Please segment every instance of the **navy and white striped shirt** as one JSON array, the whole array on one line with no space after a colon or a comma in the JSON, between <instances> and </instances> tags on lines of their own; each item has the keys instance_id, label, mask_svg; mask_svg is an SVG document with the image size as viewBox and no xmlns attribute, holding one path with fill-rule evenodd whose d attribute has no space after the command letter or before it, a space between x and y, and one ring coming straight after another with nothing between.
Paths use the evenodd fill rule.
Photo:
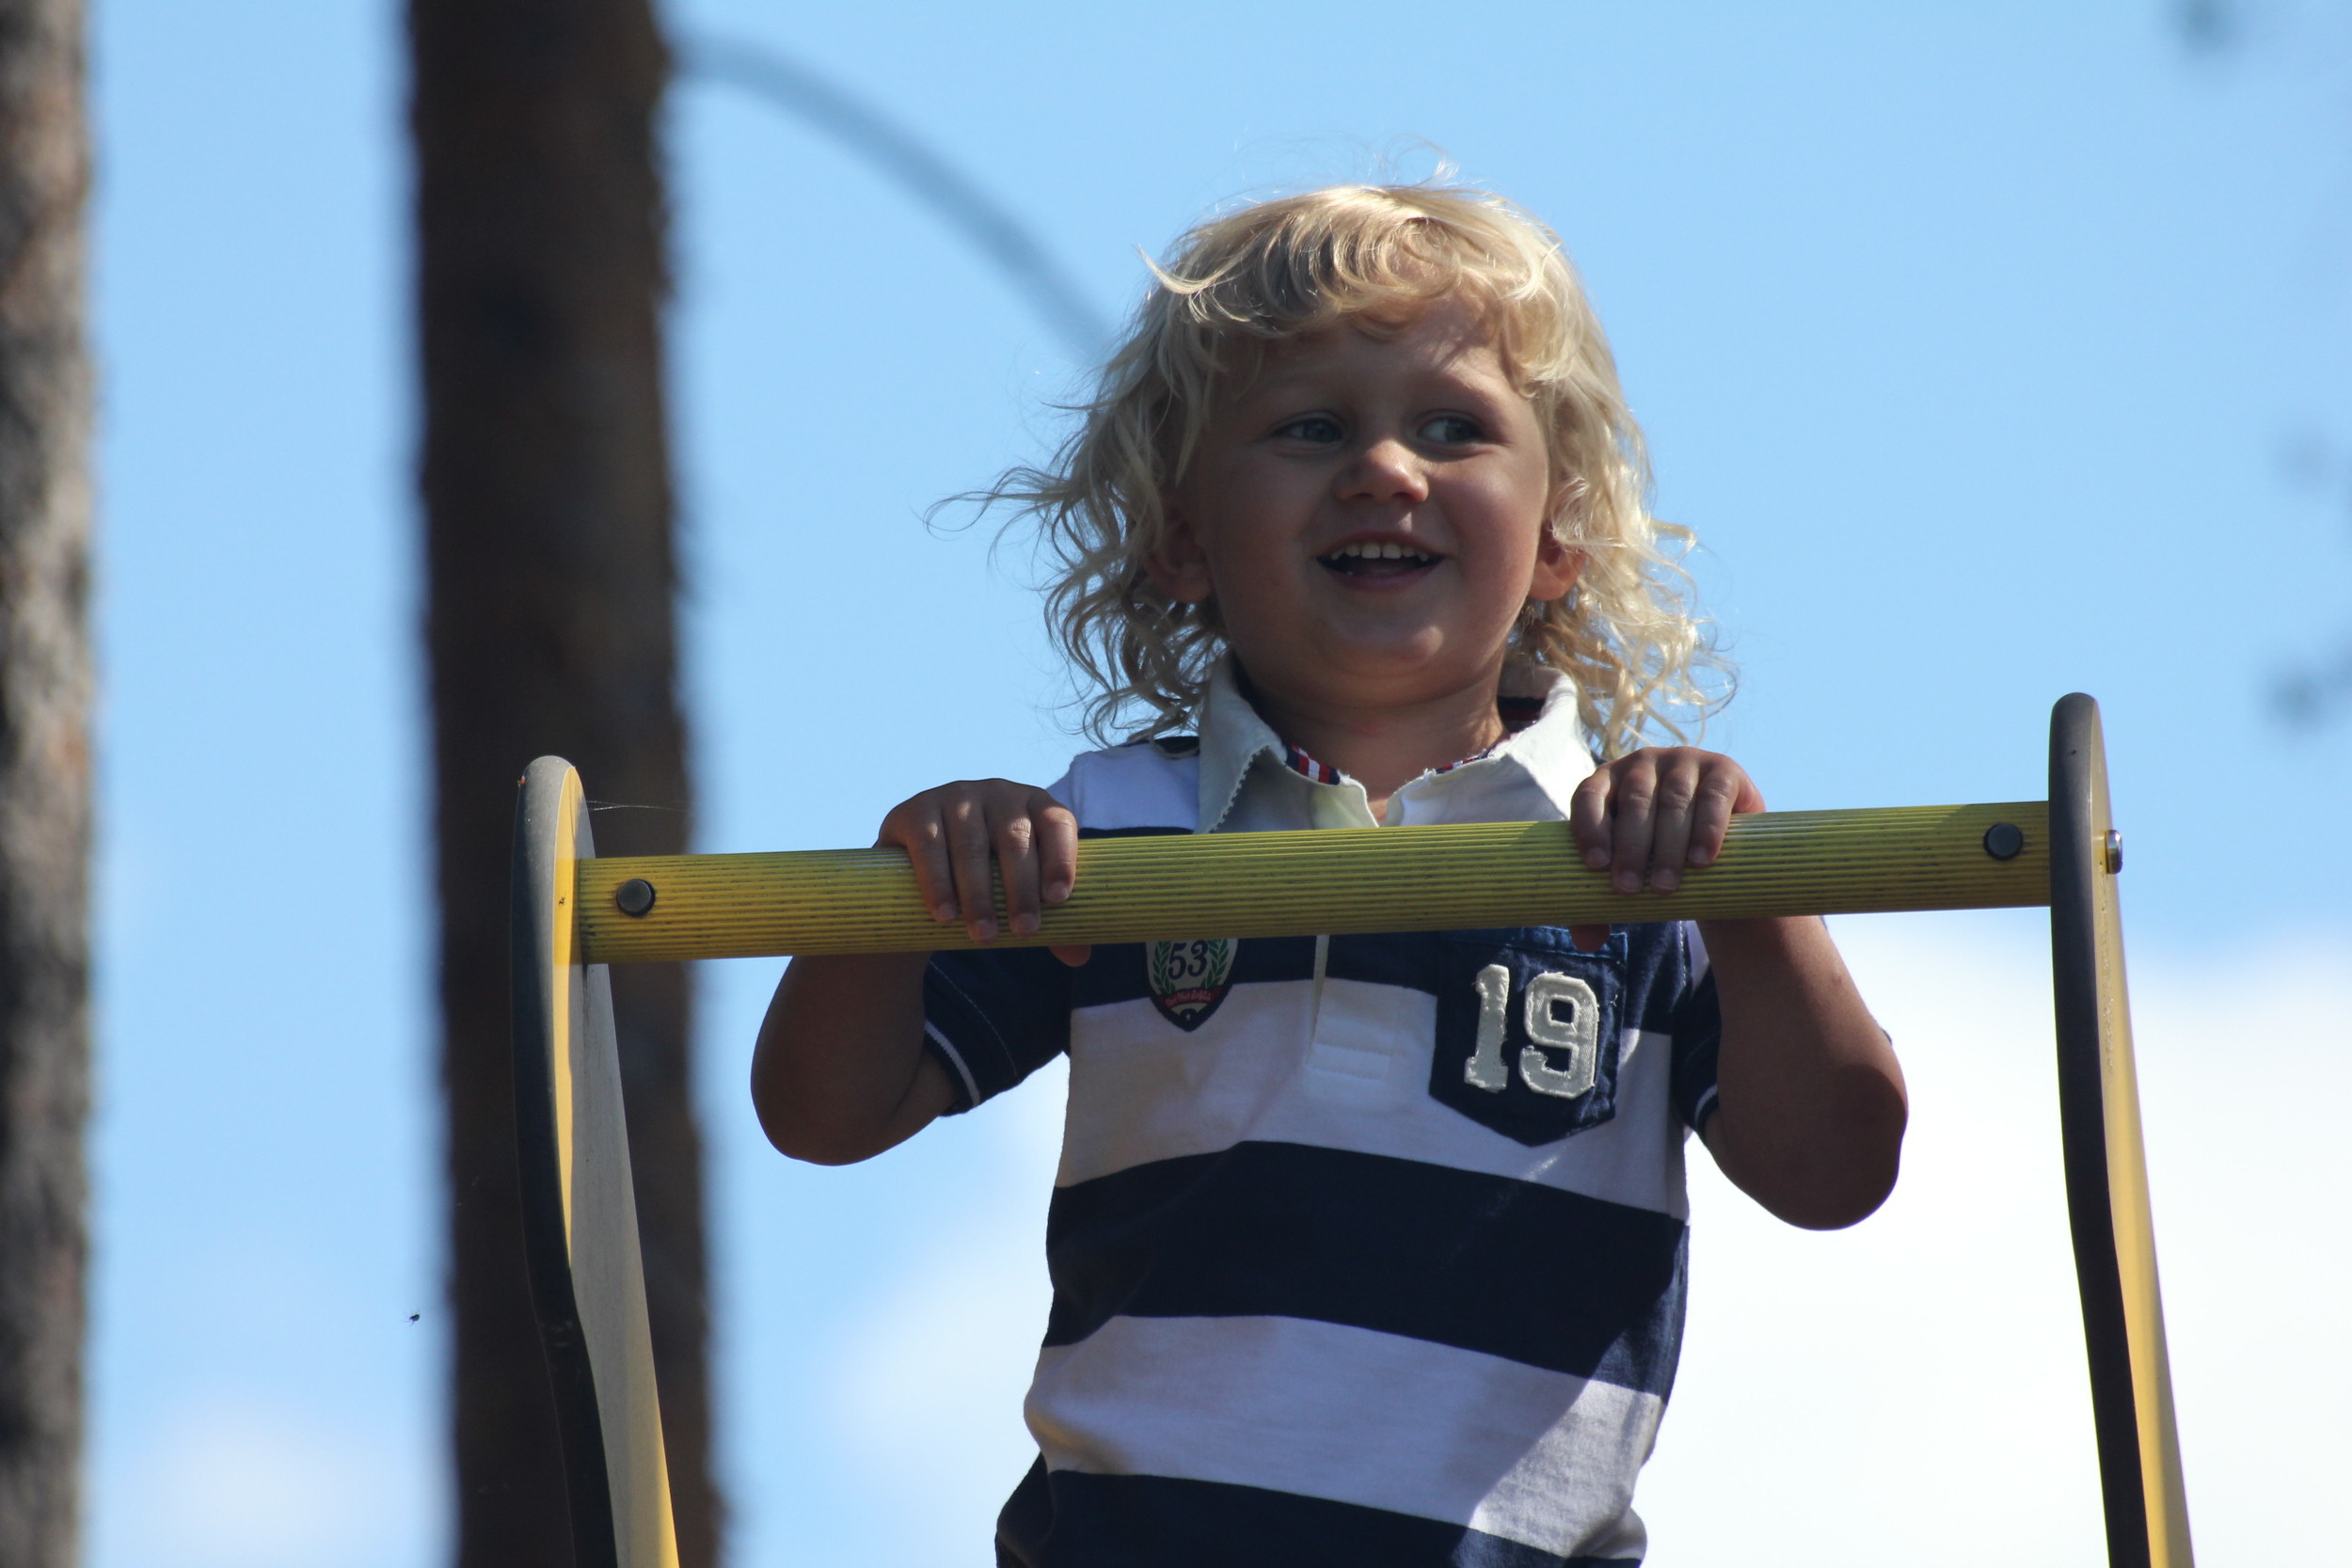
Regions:
<instances>
[{"instance_id":1,"label":"navy and white striped shirt","mask_svg":"<svg viewBox=\"0 0 2352 1568\"><path fill-rule=\"evenodd\" d=\"M1102 946L1076 971L1034 949L938 955L926 980L927 1034L972 1105L1006 1090L1057 1053L1071 1057L1066 1137L1046 1238L1055 1303L1026 1410L1042 1456L1000 1518L999 1560L1029 1565L1548 1565L1639 1560L1645 1539L1629 1499L1672 1384L1684 1312L1684 1137L1712 1111L1719 1013L1695 930L1670 924L1616 927L1600 953L1580 953L1561 927ZM1135 745L1082 755L1054 792L1093 834L1375 825L1360 785L1300 768L1220 670L1212 684L1198 740ZM1566 684L1551 684L1536 721L1484 755L1403 786L1386 811L1389 823L1559 818L1591 765Z\"/></svg>"}]
</instances>

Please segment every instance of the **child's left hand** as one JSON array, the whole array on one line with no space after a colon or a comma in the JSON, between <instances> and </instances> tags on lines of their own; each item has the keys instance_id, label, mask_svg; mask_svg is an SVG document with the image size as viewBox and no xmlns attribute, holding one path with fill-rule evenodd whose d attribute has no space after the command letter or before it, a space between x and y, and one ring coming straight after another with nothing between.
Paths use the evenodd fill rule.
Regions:
<instances>
[{"instance_id":1,"label":"child's left hand","mask_svg":"<svg viewBox=\"0 0 2352 1568\"><path fill-rule=\"evenodd\" d=\"M1710 865L1719 854L1731 816L1765 810L1760 791L1740 765L1728 756L1687 747L1644 749L1601 766L1578 786L1571 802L1569 824L1587 868L1611 871L1613 887L1620 893L1672 892L1679 888L1683 868ZM1579 947L1596 949L1606 937L1606 927L1578 927L1571 933Z\"/></svg>"},{"instance_id":2,"label":"child's left hand","mask_svg":"<svg viewBox=\"0 0 2352 1568\"><path fill-rule=\"evenodd\" d=\"M1716 1109L1700 1132L1722 1170L1771 1212L1794 1224L1821 1229L1851 1225L1878 1208L1895 1183L1908 1109L1901 1074L1885 1033L1872 1019L1819 917L1769 917L1700 923L1721 1008ZM1599 768L1579 786L1569 804L1573 836L1588 868L1608 872L1616 892L1672 894L1686 870L1716 862L1732 816L1766 809L1759 789L1733 759L1692 747L1640 751ZM1607 926L1571 927L1572 941L1586 952L1603 945Z\"/></svg>"}]
</instances>

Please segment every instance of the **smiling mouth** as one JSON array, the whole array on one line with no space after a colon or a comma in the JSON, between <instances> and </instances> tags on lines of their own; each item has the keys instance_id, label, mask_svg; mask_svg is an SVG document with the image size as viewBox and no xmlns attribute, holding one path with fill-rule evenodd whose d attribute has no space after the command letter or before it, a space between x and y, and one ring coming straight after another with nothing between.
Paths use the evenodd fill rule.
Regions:
<instances>
[{"instance_id":1,"label":"smiling mouth","mask_svg":"<svg viewBox=\"0 0 2352 1568\"><path fill-rule=\"evenodd\" d=\"M1363 542L1347 545L1318 558L1320 565L1338 575L1359 578L1392 578L1406 576L1433 566L1443 558L1391 542Z\"/></svg>"}]
</instances>

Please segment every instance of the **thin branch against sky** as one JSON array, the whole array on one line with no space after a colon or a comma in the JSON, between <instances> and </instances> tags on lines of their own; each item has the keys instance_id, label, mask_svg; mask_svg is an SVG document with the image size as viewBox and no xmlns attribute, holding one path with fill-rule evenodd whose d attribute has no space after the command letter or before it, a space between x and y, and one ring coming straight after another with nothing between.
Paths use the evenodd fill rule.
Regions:
<instances>
[{"instance_id":1,"label":"thin branch against sky","mask_svg":"<svg viewBox=\"0 0 2352 1568\"><path fill-rule=\"evenodd\" d=\"M912 130L803 64L766 45L707 35L689 35L674 41L681 76L739 87L838 139L900 185L979 248L1036 310L1073 354L1085 360L1097 356L1109 339L1107 325L1045 246L1023 222Z\"/></svg>"}]
</instances>

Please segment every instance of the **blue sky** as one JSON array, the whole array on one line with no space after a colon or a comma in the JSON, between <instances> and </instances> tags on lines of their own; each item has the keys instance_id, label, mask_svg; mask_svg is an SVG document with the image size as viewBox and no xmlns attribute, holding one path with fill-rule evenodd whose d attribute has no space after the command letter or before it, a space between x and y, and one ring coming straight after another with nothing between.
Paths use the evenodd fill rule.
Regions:
<instances>
[{"instance_id":1,"label":"blue sky","mask_svg":"<svg viewBox=\"0 0 2352 1568\"><path fill-rule=\"evenodd\" d=\"M2346 1280L2308 1241L2344 1182L2299 1146L2278 1094L2323 1103L2344 1081L2348 848L2325 806L2352 757L2352 721L2312 736L2276 721L2269 684L2352 635L2351 23L2321 5L2258 4L2233 55L2188 56L2154 0L2049 6L1290 5L805 8L694 0L672 23L786 48L925 133L1036 227L1105 315L1131 306L1150 250L1221 200L1448 157L1555 224L1582 265L1655 450L1660 510L1700 534L1699 584L1747 683L1717 732L1782 808L2040 796L2048 704L2076 688L2102 698L2131 857L2126 891L2192 1491L2206 1561L2263 1560L2320 1528L2320 1480L2352 1454L2322 1416L2352 1393L2352 1359L2319 1348L2293 1379L2245 1374L2246 1334L2298 1346ZM92 1562L99 1568L424 1564L441 1555L440 1329L398 11L346 0L119 0L97 9L104 823ZM678 281L671 343L704 848L862 844L888 803L948 775L1054 776L1071 748L1019 552L924 528L924 509L1048 444L1078 371L1045 325L940 224L838 147L722 85L682 83L670 121ZM1906 1192L1850 1238L1791 1238L1700 1183L1692 1349L1647 1497L1661 1563L1712 1560L1709 1516L1786 1517L1789 1561L1943 1560L1957 1541L1927 1474L1997 1476L2005 1536L2079 1558L2089 1474L2042 1080L2042 972L2030 918L1854 923L1856 966L1905 1048L1919 1102ZM742 1563L984 1561L984 1521L1024 1463L1015 1404L1042 1298L1036 1241L1057 1117L1050 1084L851 1172L791 1168L760 1145L739 1085L771 963L708 970L701 1068L717 1226L723 1440Z\"/></svg>"}]
</instances>

